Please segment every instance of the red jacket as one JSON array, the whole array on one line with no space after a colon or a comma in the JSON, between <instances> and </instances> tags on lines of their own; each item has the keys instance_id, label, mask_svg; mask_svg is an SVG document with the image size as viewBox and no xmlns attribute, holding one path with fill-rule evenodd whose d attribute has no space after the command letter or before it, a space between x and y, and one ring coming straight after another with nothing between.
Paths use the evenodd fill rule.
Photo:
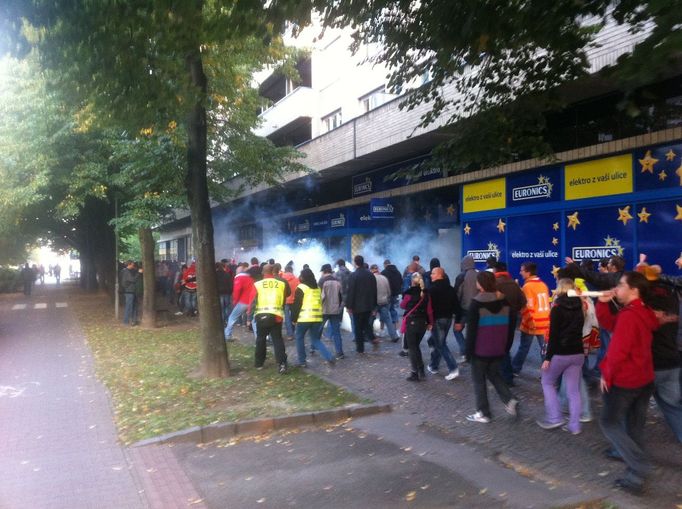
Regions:
<instances>
[{"instance_id":1,"label":"red jacket","mask_svg":"<svg viewBox=\"0 0 682 509\"><path fill-rule=\"evenodd\" d=\"M232 305L239 303L249 305L253 300L255 298L256 292L253 279L246 273L240 273L235 276L233 283Z\"/></svg>"},{"instance_id":2,"label":"red jacket","mask_svg":"<svg viewBox=\"0 0 682 509\"><path fill-rule=\"evenodd\" d=\"M653 331L659 327L659 322L651 309L644 305L641 300L636 299L619 311L617 315L612 314L608 303L598 302L596 308L597 317L601 327L613 332L606 355L600 364L602 376L609 387L613 385L623 388L630 389L640 388L654 381L654 374L652 354L652 346Z\"/></svg>"}]
</instances>

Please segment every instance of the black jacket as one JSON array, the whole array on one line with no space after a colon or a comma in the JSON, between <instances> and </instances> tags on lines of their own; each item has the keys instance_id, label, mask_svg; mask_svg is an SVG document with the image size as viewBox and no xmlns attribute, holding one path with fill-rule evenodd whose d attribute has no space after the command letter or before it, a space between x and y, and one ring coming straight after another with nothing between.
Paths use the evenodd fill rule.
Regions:
<instances>
[{"instance_id":1,"label":"black jacket","mask_svg":"<svg viewBox=\"0 0 682 509\"><path fill-rule=\"evenodd\" d=\"M448 280L443 279L432 282L429 291L434 317L433 319L452 318L455 312L455 290L450 284Z\"/></svg>"},{"instance_id":2,"label":"black jacket","mask_svg":"<svg viewBox=\"0 0 682 509\"><path fill-rule=\"evenodd\" d=\"M373 311L377 306L377 286L375 276L367 269L360 267L355 270L350 276L348 280L348 289L345 306L354 312L360 313Z\"/></svg>"},{"instance_id":3,"label":"black jacket","mask_svg":"<svg viewBox=\"0 0 682 509\"><path fill-rule=\"evenodd\" d=\"M233 278L231 274L222 269L216 269L216 275L217 287L219 295L232 295L233 287Z\"/></svg>"},{"instance_id":4,"label":"black jacket","mask_svg":"<svg viewBox=\"0 0 682 509\"><path fill-rule=\"evenodd\" d=\"M563 294L555 299L554 304L550 312L550 327L549 340L545 360L551 360L553 355L570 355L583 354L582 332L584 321L583 305L580 297L570 297Z\"/></svg>"},{"instance_id":5,"label":"black jacket","mask_svg":"<svg viewBox=\"0 0 682 509\"><path fill-rule=\"evenodd\" d=\"M587 284L598 290L611 290L617 286L623 274L623 271L602 273L590 270L573 263L566 266L570 270L579 272Z\"/></svg>"},{"instance_id":6,"label":"black jacket","mask_svg":"<svg viewBox=\"0 0 682 509\"><path fill-rule=\"evenodd\" d=\"M653 332L652 352L654 367L654 371L672 369L680 366L680 362L677 342L678 322L668 323L662 324L658 329ZM659 281L651 282L648 296L645 303L654 310L661 311L668 315L678 315L680 307L678 297L675 291L669 286Z\"/></svg>"},{"instance_id":7,"label":"black jacket","mask_svg":"<svg viewBox=\"0 0 682 509\"><path fill-rule=\"evenodd\" d=\"M387 265L385 269L380 273L388 279L391 290L391 293L393 297L400 295L402 288L403 280L402 276L400 272L395 265Z\"/></svg>"}]
</instances>

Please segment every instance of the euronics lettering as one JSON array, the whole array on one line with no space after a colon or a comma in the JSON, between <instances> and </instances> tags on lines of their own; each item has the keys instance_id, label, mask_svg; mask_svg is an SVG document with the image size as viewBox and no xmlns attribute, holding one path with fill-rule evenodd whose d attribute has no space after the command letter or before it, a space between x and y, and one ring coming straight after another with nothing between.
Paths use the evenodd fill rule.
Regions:
<instances>
[{"instance_id":1,"label":"euronics lettering","mask_svg":"<svg viewBox=\"0 0 682 509\"><path fill-rule=\"evenodd\" d=\"M551 190L549 184L537 184L534 185L516 188L512 189L512 201L518 201L539 198L543 197L548 199L551 195Z\"/></svg>"},{"instance_id":2,"label":"euronics lettering","mask_svg":"<svg viewBox=\"0 0 682 509\"><path fill-rule=\"evenodd\" d=\"M622 247L618 246L613 247L609 246L587 246L585 247L574 247L572 250L572 258L575 260L599 260L604 258L608 258L619 255Z\"/></svg>"}]
</instances>

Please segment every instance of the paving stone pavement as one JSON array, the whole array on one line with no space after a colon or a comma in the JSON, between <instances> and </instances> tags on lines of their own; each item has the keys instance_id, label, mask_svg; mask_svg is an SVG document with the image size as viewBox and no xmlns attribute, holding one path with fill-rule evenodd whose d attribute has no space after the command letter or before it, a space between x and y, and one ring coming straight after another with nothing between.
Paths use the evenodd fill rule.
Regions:
<instances>
[{"instance_id":1,"label":"paving stone pavement","mask_svg":"<svg viewBox=\"0 0 682 509\"><path fill-rule=\"evenodd\" d=\"M337 362L334 367L327 366L318 355L309 357L307 368L334 383L368 398L393 405L396 411L413 415L421 421L421 426L456 443L466 443L479 449L482 454L495 459L523 474L545 481L574 484L586 492L605 493L621 507L679 507L682 502L682 444L678 444L652 399L647 425L648 448L657 468L651 479L645 501L611 488L613 481L623 473L623 464L603 458L602 453L608 446L596 421L584 424L582 435L574 436L560 430L544 431L534 421L542 417L544 411L539 367L540 361L539 352L535 344L513 391L520 400L519 418L515 420L506 414L492 387L488 390L494 420L489 424L471 423L465 417L475 411L473 389L470 382L468 364L460 366L460 377L451 382L444 379L447 370L442 362L439 376L428 374L425 382L414 383L404 380L409 374L409 359L399 356L400 345L384 340L376 353L370 347L364 355L355 354L351 334L343 333L346 358ZM593 414L597 418L601 407L599 393L591 392ZM253 342L253 336L238 326L236 336L240 341ZM296 359L295 343L289 340L286 344L290 362ZM429 350L426 341L422 341L422 355L428 360ZM447 341L453 351L458 350L451 332ZM332 342L325 340L326 344L333 350ZM272 362L272 354L268 351L268 360ZM512 352L519 344L516 339Z\"/></svg>"},{"instance_id":2,"label":"paving stone pavement","mask_svg":"<svg viewBox=\"0 0 682 509\"><path fill-rule=\"evenodd\" d=\"M204 507L173 455L147 448L131 451L118 444L109 396L105 388L95 377L92 356L77 322L68 305L69 285L58 286L36 286L31 298L16 294L0 296L0 509L82 508L113 509Z\"/></svg>"}]
</instances>

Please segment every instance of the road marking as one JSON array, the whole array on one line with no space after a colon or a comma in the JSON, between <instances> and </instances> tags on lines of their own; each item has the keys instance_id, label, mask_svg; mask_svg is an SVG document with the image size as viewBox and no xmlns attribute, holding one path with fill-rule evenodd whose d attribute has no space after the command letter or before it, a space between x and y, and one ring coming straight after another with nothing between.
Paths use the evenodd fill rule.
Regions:
<instances>
[{"instance_id":1,"label":"road marking","mask_svg":"<svg viewBox=\"0 0 682 509\"><path fill-rule=\"evenodd\" d=\"M34 309L46 309L47 307L47 303L37 303L34 305Z\"/></svg>"},{"instance_id":2,"label":"road marking","mask_svg":"<svg viewBox=\"0 0 682 509\"><path fill-rule=\"evenodd\" d=\"M55 304L56 308L64 308L68 307L68 304L65 302L58 302Z\"/></svg>"},{"instance_id":3,"label":"road marking","mask_svg":"<svg viewBox=\"0 0 682 509\"><path fill-rule=\"evenodd\" d=\"M25 304L14 304L11 309L14 310L21 310L26 309L27 305Z\"/></svg>"}]
</instances>

